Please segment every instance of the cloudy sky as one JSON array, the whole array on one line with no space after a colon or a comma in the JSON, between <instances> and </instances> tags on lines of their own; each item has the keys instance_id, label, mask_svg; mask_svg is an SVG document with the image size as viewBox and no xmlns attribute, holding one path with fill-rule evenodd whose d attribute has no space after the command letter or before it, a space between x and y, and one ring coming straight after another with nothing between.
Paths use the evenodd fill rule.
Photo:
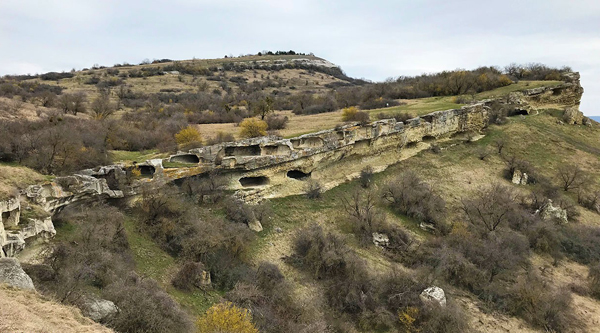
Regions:
<instances>
[{"instance_id":1,"label":"cloudy sky","mask_svg":"<svg viewBox=\"0 0 600 333\"><path fill-rule=\"evenodd\" d=\"M111 65L124 62L137 63L145 59L169 58L173 59L210 58L251 53L263 50L291 50L312 53L340 65L350 76L378 81L391 77L460 68L470 69L482 65L506 65L512 62L522 63L539 62L554 66L568 65L581 73L585 92L581 108L587 115L600 115L600 0L512 0L492 1L470 0L323 1L313 0L51 0L0 0L0 75L34 73L80 69L94 64Z\"/></svg>"}]
</instances>

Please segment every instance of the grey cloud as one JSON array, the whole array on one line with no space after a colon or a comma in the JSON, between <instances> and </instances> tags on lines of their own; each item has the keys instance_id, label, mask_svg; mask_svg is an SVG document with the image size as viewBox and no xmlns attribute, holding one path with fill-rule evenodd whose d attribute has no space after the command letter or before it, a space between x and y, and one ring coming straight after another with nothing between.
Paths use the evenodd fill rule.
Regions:
<instances>
[{"instance_id":1,"label":"grey cloud","mask_svg":"<svg viewBox=\"0 0 600 333\"><path fill-rule=\"evenodd\" d=\"M88 67L95 63L109 65L126 61L138 62L146 58L171 58L176 59L221 57L226 54L238 55L268 49L280 49L312 52L338 64L351 76L380 80L390 77L458 68L472 68L483 65L505 65L512 62L541 62L555 66L569 65L582 73L582 81L586 90L581 109L589 115L600 115L600 57L600 1L542 1L476 1L470 0L448 1L436 0L414 1L374 1L258 0L177 0L165 1L69 0L1 0L0 12L0 74L30 73Z\"/></svg>"}]
</instances>

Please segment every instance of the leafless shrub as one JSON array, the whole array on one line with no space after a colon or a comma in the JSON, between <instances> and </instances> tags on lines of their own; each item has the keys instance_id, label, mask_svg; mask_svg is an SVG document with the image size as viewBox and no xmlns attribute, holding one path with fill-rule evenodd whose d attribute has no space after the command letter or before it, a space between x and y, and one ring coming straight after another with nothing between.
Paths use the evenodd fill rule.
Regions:
<instances>
[{"instance_id":1,"label":"leafless shrub","mask_svg":"<svg viewBox=\"0 0 600 333\"><path fill-rule=\"evenodd\" d=\"M586 172L577 165L571 164L563 164L558 167L557 174L557 179L560 185L564 191L568 191L573 189L577 189L581 187L588 181L588 177Z\"/></svg>"},{"instance_id":2,"label":"leafless shrub","mask_svg":"<svg viewBox=\"0 0 600 333\"><path fill-rule=\"evenodd\" d=\"M190 291L196 288L204 288L206 287L203 283L204 266L200 263L194 262L186 262L181 268L175 276L172 281L173 286L181 290L186 291Z\"/></svg>"},{"instance_id":3,"label":"leafless shrub","mask_svg":"<svg viewBox=\"0 0 600 333\"><path fill-rule=\"evenodd\" d=\"M367 166L362 169L360 173L359 180L360 183L363 188L369 188L373 180L373 176L374 174L373 169L371 166Z\"/></svg>"},{"instance_id":4,"label":"leafless shrub","mask_svg":"<svg viewBox=\"0 0 600 333\"><path fill-rule=\"evenodd\" d=\"M289 120L287 116L281 116L271 115L266 118L266 121L268 126L268 130L280 130L285 129Z\"/></svg>"},{"instance_id":5,"label":"leafless shrub","mask_svg":"<svg viewBox=\"0 0 600 333\"><path fill-rule=\"evenodd\" d=\"M482 146L477 149L477 157L481 160L483 161L490 156L490 152L487 147L488 146Z\"/></svg>"},{"instance_id":6,"label":"leafless shrub","mask_svg":"<svg viewBox=\"0 0 600 333\"><path fill-rule=\"evenodd\" d=\"M493 231L502 225L508 223L511 211L515 209L514 193L507 187L499 184L496 184L480 189L478 194L472 199L462 199L462 209L466 216L469 222L476 226L488 231Z\"/></svg>"},{"instance_id":7,"label":"leafless shrub","mask_svg":"<svg viewBox=\"0 0 600 333\"><path fill-rule=\"evenodd\" d=\"M135 275L129 275L117 283L111 285L103 292L103 297L114 302L121 311L107 325L121 332L192 332L194 328L193 322L189 317L169 295L162 291L160 287L154 280L141 278Z\"/></svg>"},{"instance_id":8,"label":"leafless shrub","mask_svg":"<svg viewBox=\"0 0 600 333\"><path fill-rule=\"evenodd\" d=\"M409 170L404 172L386 186L382 192L382 197L390 203L395 210L424 222L433 224L439 227L442 226L445 209L445 201L438 195L437 195L429 185L421 180L414 171Z\"/></svg>"},{"instance_id":9,"label":"leafless shrub","mask_svg":"<svg viewBox=\"0 0 600 333\"><path fill-rule=\"evenodd\" d=\"M355 233L358 237L363 245L367 245L371 243L372 235L385 221L385 216L375 208L375 194L372 192L368 192L363 195L360 191L355 191L348 197L342 197L341 201L345 211L350 218L352 227Z\"/></svg>"},{"instance_id":10,"label":"leafless shrub","mask_svg":"<svg viewBox=\"0 0 600 333\"><path fill-rule=\"evenodd\" d=\"M321 183L315 180L311 179L309 179L306 183L304 187L305 195L310 199L316 199L320 198L323 192L323 189Z\"/></svg>"}]
</instances>

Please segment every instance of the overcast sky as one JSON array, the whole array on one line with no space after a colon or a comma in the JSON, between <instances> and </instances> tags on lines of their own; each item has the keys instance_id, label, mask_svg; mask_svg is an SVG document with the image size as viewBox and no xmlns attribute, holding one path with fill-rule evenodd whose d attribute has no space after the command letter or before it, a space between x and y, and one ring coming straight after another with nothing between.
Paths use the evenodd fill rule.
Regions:
<instances>
[{"instance_id":1,"label":"overcast sky","mask_svg":"<svg viewBox=\"0 0 600 333\"><path fill-rule=\"evenodd\" d=\"M600 115L600 0L512 0L492 1L470 0L323 1L313 0L72 0L0 0L0 74L31 74L89 67L94 64L111 65L124 62L137 63L145 59L169 58L173 59L212 58L258 52L264 50L292 50L314 54L337 64L350 76L378 81L391 77L460 68L470 69L483 65L506 65L512 62L522 63L539 62L554 66L567 65L580 72L585 92L581 107L586 115Z\"/></svg>"}]
</instances>

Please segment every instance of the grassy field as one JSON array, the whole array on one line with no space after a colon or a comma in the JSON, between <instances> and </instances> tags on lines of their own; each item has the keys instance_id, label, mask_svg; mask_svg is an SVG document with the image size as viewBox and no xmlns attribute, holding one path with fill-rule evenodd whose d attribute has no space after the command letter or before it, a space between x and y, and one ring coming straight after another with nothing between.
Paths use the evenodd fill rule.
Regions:
<instances>
[{"instance_id":1,"label":"grassy field","mask_svg":"<svg viewBox=\"0 0 600 333\"><path fill-rule=\"evenodd\" d=\"M343 123L341 110L338 111L311 115L296 115L289 111L276 111L276 114L288 117L289 121L287 128L278 132L282 137L289 138L305 134L333 128L337 125ZM446 96L442 97L433 97L409 100L402 100L403 105L386 108L368 110L372 120L375 120L380 113L388 116L398 112L407 113L417 116L421 116L433 112L460 108L466 104L456 104L456 96ZM474 100L479 100L506 95L511 92L540 87L545 86L554 86L561 83L558 81L521 81L521 82L489 91L480 93L474 96ZM239 128L234 123L226 123L224 124L201 124L196 126L205 138L214 137L219 132L231 134L240 140L239 133Z\"/></svg>"}]
</instances>

